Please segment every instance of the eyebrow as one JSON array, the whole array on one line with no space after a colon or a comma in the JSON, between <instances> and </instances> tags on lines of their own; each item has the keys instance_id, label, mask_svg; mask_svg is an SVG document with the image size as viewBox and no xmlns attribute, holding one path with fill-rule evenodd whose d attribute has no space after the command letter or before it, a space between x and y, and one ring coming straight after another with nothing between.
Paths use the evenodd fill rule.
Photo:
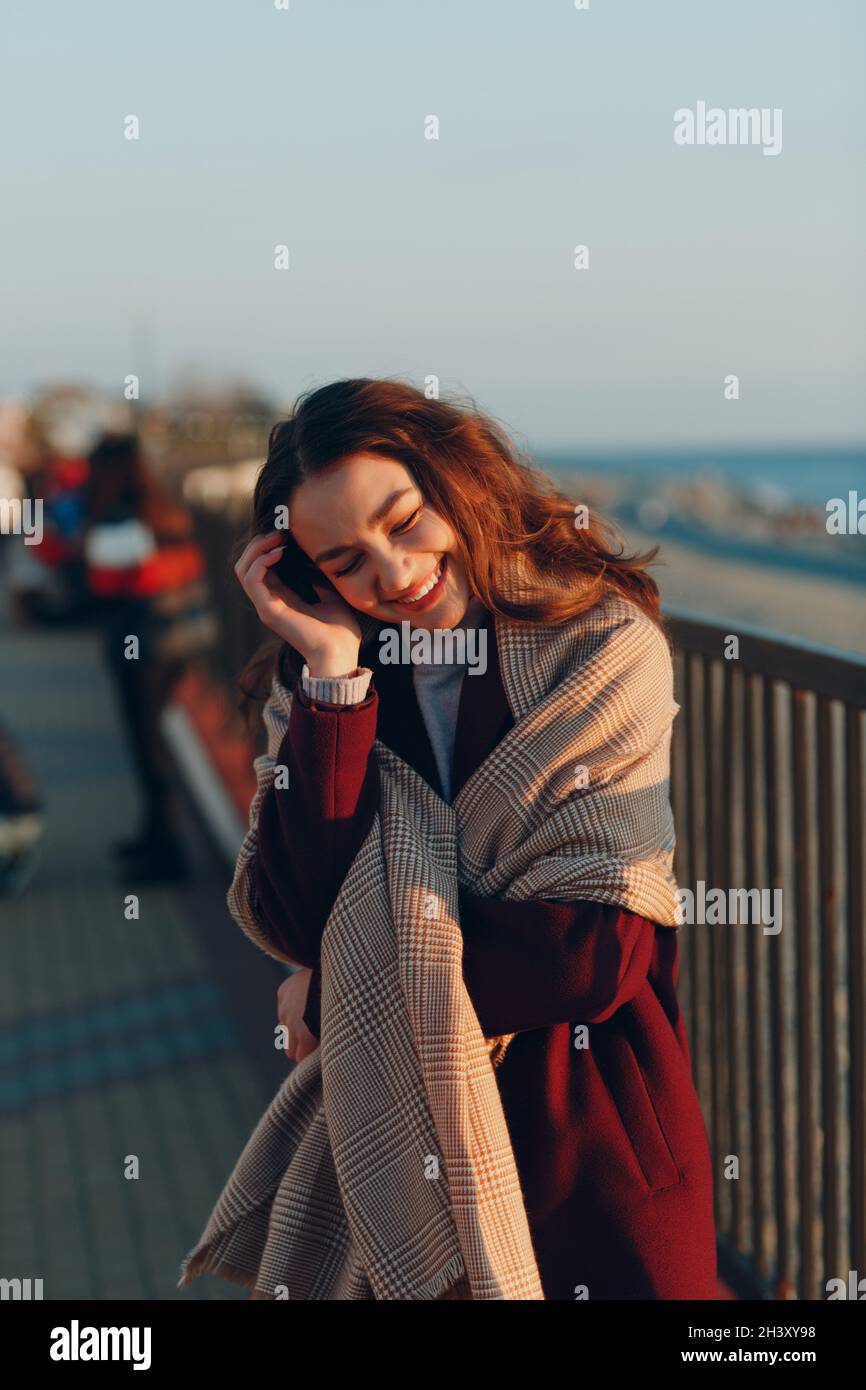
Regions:
<instances>
[{"instance_id":1,"label":"eyebrow","mask_svg":"<svg viewBox=\"0 0 866 1390\"><path fill-rule=\"evenodd\" d=\"M386 517L400 498L415 490L411 488L405 488L393 492L368 520L368 526L373 527ZM356 543L335 546L324 550L314 557L314 563L318 565L356 547Z\"/></svg>"}]
</instances>

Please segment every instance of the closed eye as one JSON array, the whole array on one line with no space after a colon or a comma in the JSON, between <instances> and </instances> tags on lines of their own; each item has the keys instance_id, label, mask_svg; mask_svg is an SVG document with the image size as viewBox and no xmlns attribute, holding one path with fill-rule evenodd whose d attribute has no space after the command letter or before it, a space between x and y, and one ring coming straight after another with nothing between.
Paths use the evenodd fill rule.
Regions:
<instances>
[{"instance_id":1,"label":"closed eye","mask_svg":"<svg viewBox=\"0 0 866 1390\"><path fill-rule=\"evenodd\" d=\"M393 528L392 534L398 534L407 531L415 523L423 508L419 506L410 516ZM359 556L348 566L341 570L335 572L335 577L342 577L353 573L358 567L361 557Z\"/></svg>"},{"instance_id":2,"label":"closed eye","mask_svg":"<svg viewBox=\"0 0 866 1390\"><path fill-rule=\"evenodd\" d=\"M413 522L417 519L422 509L420 505L405 521L394 528L396 532L402 532L408 530Z\"/></svg>"}]
</instances>

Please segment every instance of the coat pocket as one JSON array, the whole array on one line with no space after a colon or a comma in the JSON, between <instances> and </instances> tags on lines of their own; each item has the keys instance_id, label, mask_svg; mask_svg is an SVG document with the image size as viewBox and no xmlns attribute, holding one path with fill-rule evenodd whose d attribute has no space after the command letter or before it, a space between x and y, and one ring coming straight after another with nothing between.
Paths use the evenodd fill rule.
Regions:
<instances>
[{"instance_id":1,"label":"coat pocket","mask_svg":"<svg viewBox=\"0 0 866 1390\"><path fill-rule=\"evenodd\" d=\"M622 1033L616 1031L608 1034L604 1041L604 1071L606 1084L617 1109L630 1146L648 1187L653 1192L677 1186L682 1177L660 1118L648 1080L638 1061L629 1039Z\"/></svg>"}]
</instances>

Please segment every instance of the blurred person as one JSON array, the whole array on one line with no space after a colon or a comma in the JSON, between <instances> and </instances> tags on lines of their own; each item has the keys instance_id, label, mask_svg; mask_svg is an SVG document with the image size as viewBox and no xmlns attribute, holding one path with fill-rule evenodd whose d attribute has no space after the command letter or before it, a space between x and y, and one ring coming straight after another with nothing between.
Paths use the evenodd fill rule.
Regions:
<instances>
[{"instance_id":1,"label":"blurred person","mask_svg":"<svg viewBox=\"0 0 866 1390\"><path fill-rule=\"evenodd\" d=\"M9 728L0 722L0 896L20 892L33 875L37 857L37 847L44 831L44 801L35 779ZM0 405L0 504L6 516L12 516L8 503L20 503L26 495L25 473L29 418L25 406L3 401ZM40 567L32 556L33 546L25 544L23 535L5 533L0 536L0 561L12 588L13 606L21 590L17 587L21 581L37 584Z\"/></svg>"},{"instance_id":2,"label":"blurred person","mask_svg":"<svg viewBox=\"0 0 866 1390\"><path fill-rule=\"evenodd\" d=\"M60 577L40 558L40 544L35 544L22 533L10 532L0 537L0 561L8 584L10 618L16 625L27 626L39 620L41 612L58 610L64 601ZM13 402L5 402L0 408L0 505L20 506L23 510L27 503L35 503L35 494L29 479L42 466L46 449L44 437L32 410Z\"/></svg>"},{"instance_id":3,"label":"blurred person","mask_svg":"<svg viewBox=\"0 0 866 1390\"><path fill-rule=\"evenodd\" d=\"M13 598L13 611L19 600L18 596L24 587L21 575L22 561L27 561L31 576L39 571L38 563L27 554L34 547L25 543L25 536L16 534L12 528L15 518L13 509L20 505L25 495L24 475L13 465L0 448L0 514L4 519L4 523L0 528L0 570L8 576Z\"/></svg>"},{"instance_id":4,"label":"blurred person","mask_svg":"<svg viewBox=\"0 0 866 1390\"><path fill-rule=\"evenodd\" d=\"M50 441L36 411L31 411L20 423L14 453L21 478L21 498L41 507L41 537L38 544L24 544L21 537L11 556L10 569L14 618L21 623L62 624L87 618L89 606L82 553L84 493L88 474L87 458L58 451Z\"/></svg>"},{"instance_id":5,"label":"blurred person","mask_svg":"<svg viewBox=\"0 0 866 1390\"><path fill-rule=\"evenodd\" d=\"M276 637L249 665L245 688L264 701L267 754L256 760L257 789L227 902L236 921L261 950L298 969L278 988L278 1015L295 1068L246 1147L180 1277L213 1273L252 1289L252 1298L342 1298L482 1298L609 1299L714 1299L717 1295L712 1165L676 988L679 954L668 758L674 704L671 656L647 556L627 556L598 514L578 529L574 505L520 458L504 431L476 408L431 399L401 382L354 379L311 390L273 430L236 576L262 622ZM488 638L486 668L424 657L425 641L460 634ZM442 1156L447 1182L429 1182L424 1155Z\"/></svg>"},{"instance_id":6,"label":"blurred person","mask_svg":"<svg viewBox=\"0 0 866 1390\"><path fill-rule=\"evenodd\" d=\"M141 798L141 821L136 835L113 843L112 851L122 862L122 881L184 881L189 867L182 846L172 788L170 754L160 728L161 715L191 661L211 647L219 632L210 604L203 555L194 538L192 518L187 508L171 497L145 464L136 434L110 432L100 438L90 454L85 506L84 555L87 581L103 631L105 657L112 676Z\"/></svg>"},{"instance_id":7,"label":"blurred person","mask_svg":"<svg viewBox=\"0 0 866 1390\"><path fill-rule=\"evenodd\" d=\"M33 774L7 728L0 722L0 895L20 892L32 876L36 865L37 847L44 832L44 801Z\"/></svg>"}]
</instances>

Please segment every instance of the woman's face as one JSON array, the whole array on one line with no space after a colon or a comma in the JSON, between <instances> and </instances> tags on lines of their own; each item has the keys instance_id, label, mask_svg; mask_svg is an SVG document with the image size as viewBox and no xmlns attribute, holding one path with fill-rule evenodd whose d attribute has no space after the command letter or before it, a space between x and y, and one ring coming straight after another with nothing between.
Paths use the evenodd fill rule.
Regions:
<instances>
[{"instance_id":1,"label":"woman's face","mask_svg":"<svg viewBox=\"0 0 866 1390\"><path fill-rule=\"evenodd\" d=\"M290 530L301 548L353 608L381 622L409 621L415 628L451 628L463 619L471 594L468 576L458 553L455 534L446 521L425 500L407 468L397 461L371 453L353 457L299 484L290 499Z\"/></svg>"}]
</instances>

